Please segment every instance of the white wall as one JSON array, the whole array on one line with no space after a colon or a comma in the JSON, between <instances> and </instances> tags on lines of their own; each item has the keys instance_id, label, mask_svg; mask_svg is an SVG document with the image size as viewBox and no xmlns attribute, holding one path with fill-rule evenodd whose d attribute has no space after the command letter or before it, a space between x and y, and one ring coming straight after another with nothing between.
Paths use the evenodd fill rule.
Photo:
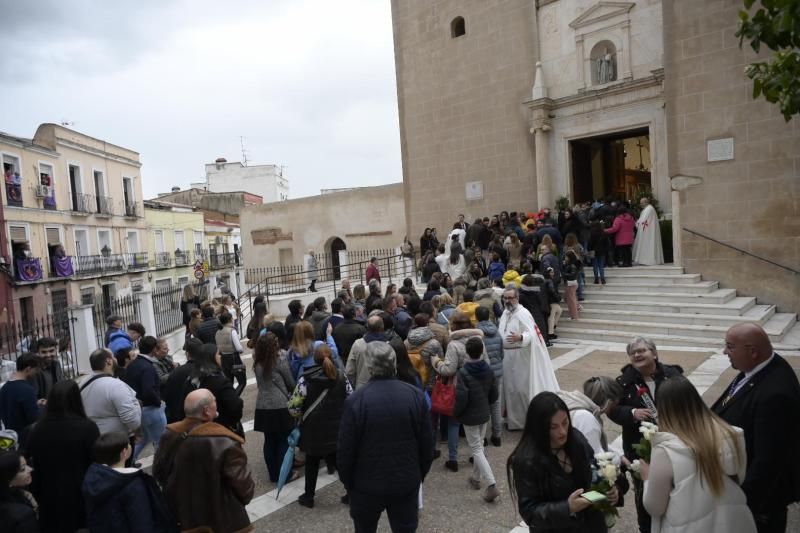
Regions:
<instances>
[{"instance_id":1,"label":"white wall","mask_svg":"<svg viewBox=\"0 0 800 533\"><path fill-rule=\"evenodd\" d=\"M218 163L206 164L206 175L209 192L232 192L243 191L261 196L264 203L274 202L287 199L289 194L289 183L282 175L281 167L274 165L258 165L245 167L239 162Z\"/></svg>"}]
</instances>

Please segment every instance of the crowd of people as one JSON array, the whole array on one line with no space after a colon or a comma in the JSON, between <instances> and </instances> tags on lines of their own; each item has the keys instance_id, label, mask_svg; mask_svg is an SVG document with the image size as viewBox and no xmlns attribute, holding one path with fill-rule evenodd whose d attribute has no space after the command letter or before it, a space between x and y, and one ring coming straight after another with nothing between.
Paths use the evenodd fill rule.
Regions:
<instances>
[{"instance_id":1,"label":"crowd of people","mask_svg":"<svg viewBox=\"0 0 800 533\"><path fill-rule=\"evenodd\" d=\"M256 484L244 450L243 399L247 371L242 354L250 348L257 390L253 430L263 434L263 457L270 482L282 484L305 475L299 506L314 509L319 467L339 476L355 531L374 531L384 510L393 531L415 531L425 502L424 481L436 459L446 472L458 472L462 436L470 452L470 473L462 501L470 502L470 489L488 506L507 493L532 531L607 532L609 509L622 506L631 488L641 532L784 532L789 503L800 500L800 463L791 457L800 429L800 383L787 361L773 351L767 333L750 322L729 329L724 350L739 375L710 408L679 367L660 360L655 344L638 336L627 346L628 362L617 376L593 376L577 391L560 390L547 349L557 321L552 312L561 278L567 280L566 299L576 301L586 250L602 250L580 241L593 235L581 233L578 213L563 214L562 231L546 209L523 233L518 214L467 224L460 218L445 246L427 229L421 272L427 286L420 295L413 279L382 285L376 261L365 286L344 280L335 298L317 297L306 306L299 299L290 301L286 320L278 320L258 295L246 325L232 296L203 300L188 286L181 303L186 329L185 364L174 363L164 340L148 335L143 326L111 315L103 346L90 355L91 374L73 382L60 374L54 339L41 339L17 359L15 375L0 388L0 446L0 524L8 532L245 531L252 529L246 508ZM487 460L510 430L520 432L519 441L506 461L506 484ZM618 470L598 505L588 498L604 469L601 460ZM622 427L622 450L612 450L603 425L606 417ZM658 425L649 457L638 446L650 423ZM153 446L152 476L142 470L141 453ZM625 264L628 252L615 242L615 256ZM616 233L614 221L602 234ZM447 442L444 458L438 441Z\"/></svg>"}]
</instances>

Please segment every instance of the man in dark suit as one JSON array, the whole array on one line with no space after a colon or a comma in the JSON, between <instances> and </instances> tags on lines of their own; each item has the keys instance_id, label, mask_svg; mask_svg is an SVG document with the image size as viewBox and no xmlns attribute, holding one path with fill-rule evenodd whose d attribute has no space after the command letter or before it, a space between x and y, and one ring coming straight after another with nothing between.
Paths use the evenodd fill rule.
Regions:
<instances>
[{"instance_id":1,"label":"man in dark suit","mask_svg":"<svg viewBox=\"0 0 800 533\"><path fill-rule=\"evenodd\" d=\"M725 352L729 357L732 367L741 372L711 408L730 424L742 428L744 432L747 456L747 471L742 486L755 519L759 533L785 532L786 528L788 504L800 500L800 462L795 455L800 438L800 384L794 371L784 358L773 351L769 337L759 325L752 323L741 323L729 328L725 340Z\"/></svg>"}]
</instances>

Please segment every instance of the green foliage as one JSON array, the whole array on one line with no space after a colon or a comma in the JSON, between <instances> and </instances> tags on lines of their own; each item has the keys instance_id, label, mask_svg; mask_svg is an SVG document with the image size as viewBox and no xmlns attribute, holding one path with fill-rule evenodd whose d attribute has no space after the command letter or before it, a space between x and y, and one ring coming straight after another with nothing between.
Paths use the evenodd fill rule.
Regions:
<instances>
[{"instance_id":1,"label":"green foliage","mask_svg":"<svg viewBox=\"0 0 800 533\"><path fill-rule=\"evenodd\" d=\"M562 196L557 198L555 202L555 207L556 213L570 208L570 202L568 196Z\"/></svg>"},{"instance_id":2,"label":"green foliage","mask_svg":"<svg viewBox=\"0 0 800 533\"><path fill-rule=\"evenodd\" d=\"M759 0L760 7L751 15L750 11L757 0L744 0L745 10L739 12L740 21L736 36L740 38L740 48L746 38L756 53L760 52L762 44L776 53L770 60L750 64L745 71L746 75L753 80L753 96L755 100L761 96L771 103L777 103L787 123L795 115L800 114L800 0Z\"/></svg>"},{"instance_id":3,"label":"green foliage","mask_svg":"<svg viewBox=\"0 0 800 533\"><path fill-rule=\"evenodd\" d=\"M641 198L646 197L648 198L650 203L655 209L659 219L663 218L663 211L660 206L657 198L653 194L652 190L648 189L644 190L638 190L634 195L631 201L631 207L637 220L641 212L640 202Z\"/></svg>"}]
</instances>

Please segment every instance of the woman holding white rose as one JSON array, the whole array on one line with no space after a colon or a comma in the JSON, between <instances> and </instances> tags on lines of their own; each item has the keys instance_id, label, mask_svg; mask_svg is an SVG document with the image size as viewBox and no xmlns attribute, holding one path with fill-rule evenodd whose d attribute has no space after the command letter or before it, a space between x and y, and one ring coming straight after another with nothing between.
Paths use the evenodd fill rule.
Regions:
<instances>
[{"instance_id":1,"label":"woman holding white rose","mask_svg":"<svg viewBox=\"0 0 800 533\"><path fill-rule=\"evenodd\" d=\"M756 533L756 527L744 493L739 485L743 481L747 463L743 430L730 426L708 408L693 385L685 377L679 376L665 380L657 394L659 410L659 432L652 437L651 464L642 463L641 477L645 480L643 503L652 519L651 532L656 533Z\"/></svg>"},{"instance_id":2,"label":"woman holding white rose","mask_svg":"<svg viewBox=\"0 0 800 533\"><path fill-rule=\"evenodd\" d=\"M527 413L524 430L517 446L507 461L507 470L512 497L516 496L519 513L531 529L536 532L589 533L607 533L604 515L580 495L591 488L592 477L593 451L581 433L572 427L567 406L554 392L541 392L531 400ZM618 491L616 487L607 492L608 503L615 505L618 499Z\"/></svg>"},{"instance_id":3,"label":"woman holding white rose","mask_svg":"<svg viewBox=\"0 0 800 533\"><path fill-rule=\"evenodd\" d=\"M639 458L632 446L640 442L642 435L639 430L642 421L656 422L656 393L665 379L680 375L684 372L680 366L663 364L659 361L657 349L653 342L643 337L638 337L628 344L626 349L630 362L622 368L621 374L616 380L623 388L623 395L619 403L608 412L609 419L622 426L622 437L625 462L632 462ZM642 503L643 488L640 480L633 478L638 524L641 533L650 533L650 518Z\"/></svg>"}]
</instances>

